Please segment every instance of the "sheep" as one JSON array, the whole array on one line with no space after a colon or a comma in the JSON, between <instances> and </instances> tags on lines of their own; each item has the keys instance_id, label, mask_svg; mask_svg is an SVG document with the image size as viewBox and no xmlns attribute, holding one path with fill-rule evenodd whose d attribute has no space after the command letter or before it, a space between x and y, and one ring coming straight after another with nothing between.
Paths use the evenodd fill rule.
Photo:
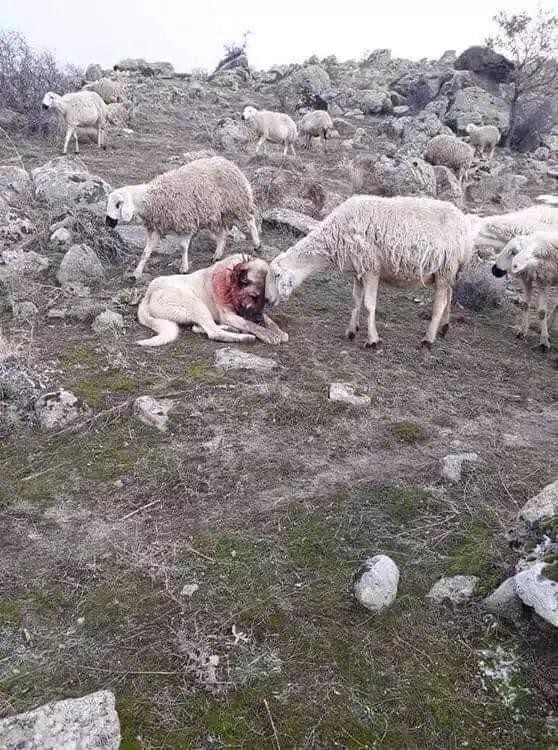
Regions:
<instances>
[{"instance_id":1,"label":"sheep","mask_svg":"<svg viewBox=\"0 0 558 750\"><path fill-rule=\"evenodd\" d=\"M53 108L63 116L67 127L64 145L63 154L67 154L68 144L73 133L75 140L75 153L79 153L77 128L82 127L86 128L95 127L97 131L97 143L99 148L106 149L105 132L108 113L107 106L102 99L96 92L89 91L66 94L62 96L52 92L47 92L41 102L44 109Z\"/></svg>"},{"instance_id":2,"label":"sheep","mask_svg":"<svg viewBox=\"0 0 558 750\"><path fill-rule=\"evenodd\" d=\"M472 123L466 126L466 131L470 137L469 141L470 145L474 147L475 155L481 158L486 157L488 161L492 160L496 146L500 140L501 134L497 127L491 125L477 126Z\"/></svg>"},{"instance_id":3,"label":"sheep","mask_svg":"<svg viewBox=\"0 0 558 750\"><path fill-rule=\"evenodd\" d=\"M243 121L253 126L259 138L256 148L257 155L262 145L265 153L265 144L268 140L273 143L282 143L284 146L283 156L286 156L290 147L293 155L296 155L294 144L297 138L297 127L295 123L289 115L282 113L263 110L258 110L251 106L246 106L241 117Z\"/></svg>"},{"instance_id":4,"label":"sheep","mask_svg":"<svg viewBox=\"0 0 558 750\"><path fill-rule=\"evenodd\" d=\"M368 334L366 347L376 349L380 343L375 322L376 299L379 282L406 284L435 284L433 315L422 345L430 349L441 324L440 336L444 336L448 330L453 289L458 273L472 259L476 222L452 204L429 198L409 196L387 197L358 195L350 198L340 205L310 233L289 249L281 253L272 261L266 297L275 304L287 297L312 273L333 267L354 277L353 296L355 304L346 334L352 340L358 330L362 303L368 313Z\"/></svg>"},{"instance_id":5,"label":"sheep","mask_svg":"<svg viewBox=\"0 0 558 750\"><path fill-rule=\"evenodd\" d=\"M260 242L254 216L255 208L251 186L245 176L235 164L222 157L209 157L195 160L179 168L162 174L147 183L122 187L112 192L108 197L106 216L107 225L114 228L120 219L127 223L137 216L146 227L148 234L147 243L133 275L136 280L140 278L147 262L160 239L170 232L185 236L181 243L183 253L180 268L181 274L189 271L188 251L192 236L200 229L206 228L218 234L213 261L223 258L228 231L235 222L245 221L249 229L255 250L259 250Z\"/></svg>"},{"instance_id":6,"label":"sheep","mask_svg":"<svg viewBox=\"0 0 558 750\"><path fill-rule=\"evenodd\" d=\"M305 114L299 124L300 133L306 137L306 148L311 148L312 137L321 137L323 141L324 152L327 151L327 142L328 134L334 127L332 119L328 112L324 110L315 110Z\"/></svg>"},{"instance_id":7,"label":"sheep","mask_svg":"<svg viewBox=\"0 0 558 750\"><path fill-rule=\"evenodd\" d=\"M441 134L434 137L428 142L425 153L425 160L435 166L442 165L454 170L461 185L466 177L474 157L474 151L472 147L454 136Z\"/></svg>"},{"instance_id":8,"label":"sheep","mask_svg":"<svg viewBox=\"0 0 558 750\"><path fill-rule=\"evenodd\" d=\"M492 273L499 278L504 276L509 272L520 279L523 285L524 297L522 321L518 329L518 337L525 338L529 330L530 305L534 287L538 288L538 316L541 322L539 347L544 353L550 350L549 332L558 306L558 297L549 302L550 288L558 283L558 230L553 231L540 231L524 236L518 236L509 241L497 257L492 267Z\"/></svg>"},{"instance_id":9,"label":"sheep","mask_svg":"<svg viewBox=\"0 0 558 750\"><path fill-rule=\"evenodd\" d=\"M519 235L526 235L539 230L558 230L558 208L547 205L537 205L506 214L488 216L478 220L479 224L475 244L476 248L485 247L490 247L499 252L510 240Z\"/></svg>"},{"instance_id":10,"label":"sheep","mask_svg":"<svg viewBox=\"0 0 558 750\"><path fill-rule=\"evenodd\" d=\"M87 81L82 87L82 91L94 91L100 96L107 105L114 103L122 102L125 98L122 84L118 81L117 81L104 77L96 81L87 83Z\"/></svg>"}]
</instances>

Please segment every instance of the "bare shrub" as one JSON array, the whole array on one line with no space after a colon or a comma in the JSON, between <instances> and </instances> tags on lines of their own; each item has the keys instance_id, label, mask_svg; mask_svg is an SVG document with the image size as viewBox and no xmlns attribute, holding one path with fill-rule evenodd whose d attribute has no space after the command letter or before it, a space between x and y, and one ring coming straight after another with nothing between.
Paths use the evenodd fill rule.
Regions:
<instances>
[{"instance_id":1,"label":"bare shrub","mask_svg":"<svg viewBox=\"0 0 558 750\"><path fill-rule=\"evenodd\" d=\"M0 31L0 107L4 107L26 116L30 131L40 130L48 132L49 129L42 117L41 102L44 95L49 89L61 94L79 88L80 75L77 68L67 67L61 68L50 51L34 51L21 33L12 31Z\"/></svg>"},{"instance_id":2,"label":"bare shrub","mask_svg":"<svg viewBox=\"0 0 558 750\"><path fill-rule=\"evenodd\" d=\"M482 263L477 263L464 271L458 278L454 291L454 299L457 304L474 311L481 311L498 307L502 304L505 292L504 285L493 277L488 266Z\"/></svg>"}]
</instances>

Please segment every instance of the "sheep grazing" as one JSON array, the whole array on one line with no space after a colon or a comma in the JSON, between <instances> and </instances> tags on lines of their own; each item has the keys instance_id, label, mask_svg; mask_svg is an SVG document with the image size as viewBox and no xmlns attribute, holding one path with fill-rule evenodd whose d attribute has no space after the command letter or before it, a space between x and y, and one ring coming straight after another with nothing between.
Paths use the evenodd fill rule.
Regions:
<instances>
[{"instance_id":1,"label":"sheep grazing","mask_svg":"<svg viewBox=\"0 0 558 750\"><path fill-rule=\"evenodd\" d=\"M195 160L177 169L165 173L144 184L126 186L113 191L108 197L106 220L108 226L115 227L119 220L129 222L137 215L148 231L148 239L140 260L133 274L135 279L139 279L149 258L161 238L170 232L185 236L181 243L183 252L180 271L186 274L189 269L188 252L192 236L199 230L205 228L218 234L214 262L223 257L228 230L237 222L245 222L248 226L255 250L259 249L260 242L254 216L255 208L251 186L245 176L235 164L221 156Z\"/></svg>"},{"instance_id":2,"label":"sheep grazing","mask_svg":"<svg viewBox=\"0 0 558 750\"><path fill-rule=\"evenodd\" d=\"M300 133L306 137L306 149L311 147L312 138L316 137L320 137L323 142L324 152L327 151L327 140L329 132L334 128L333 122L328 112L324 110L314 110L304 115L299 124Z\"/></svg>"},{"instance_id":3,"label":"sheep grazing","mask_svg":"<svg viewBox=\"0 0 558 750\"><path fill-rule=\"evenodd\" d=\"M486 157L488 161L491 161L497 144L499 143L501 135L497 127L491 125L479 126L470 124L466 126L466 131L470 137L469 142L473 147L475 152L475 156L482 158Z\"/></svg>"},{"instance_id":4,"label":"sheep grazing","mask_svg":"<svg viewBox=\"0 0 558 750\"><path fill-rule=\"evenodd\" d=\"M376 348L381 343L374 322L379 281L400 285L435 284L434 306L431 321L422 344L430 349L441 324L440 335L445 335L449 327L451 299L458 272L472 259L476 223L452 204L424 197L382 197L361 195L351 197L339 206L308 235L272 260L266 297L275 304L287 297L312 273L333 268L354 277L353 297L355 304L346 334L352 340L358 330L362 303L368 314L368 330L367 347Z\"/></svg>"},{"instance_id":5,"label":"sheep grazing","mask_svg":"<svg viewBox=\"0 0 558 750\"><path fill-rule=\"evenodd\" d=\"M97 143L99 148L106 149L105 134L108 112L106 104L96 92L90 91L81 91L61 96L52 92L47 92L41 102L44 109L54 109L60 113L64 119L67 127L63 151L66 155L70 139L73 133L75 140L75 153L79 153L77 128L97 128Z\"/></svg>"},{"instance_id":6,"label":"sheep grazing","mask_svg":"<svg viewBox=\"0 0 558 750\"><path fill-rule=\"evenodd\" d=\"M549 333L558 305L558 296L551 300L551 287L558 284L558 231L549 232L539 231L529 235L515 237L508 243L496 258L491 272L497 277L503 277L509 272L521 280L524 290L523 314L521 323L518 329L518 336L524 338L528 335L529 328L530 306L534 289L538 289L538 316L541 322L540 337L540 347L542 351L549 351L550 347Z\"/></svg>"},{"instance_id":7,"label":"sheep grazing","mask_svg":"<svg viewBox=\"0 0 558 750\"><path fill-rule=\"evenodd\" d=\"M258 110L248 105L244 110L242 116L243 121L253 127L259 138L256 148L256 154L258 154L261 146L265 151L265 145L267 141L274 143L282 143L284 147L283 156L287 155L289 147L294 155L296 155L294 144L297 138L297 127L295 123L289 115L282 113L263 110Z\"/></svg>"},{"instance_id":8,"label":"sheep grazing","mask_svg":"<svg viewBox=\"0 0 558 750\"><path fill-rule=\"evenodd\" d=\"M461 185L466 178L474 157L474 152L473 148L461 140L454 136L440 134L434 137L428 142L425 153L425 160L434 166L441 165L453 169Z\"/></svg>"},{"instance_id":9,"label":"sheep grazing","mask_svg":"<svg viewBox=\"0 0 558 750\"><path fill-rule=\"evenodd\" d=\"M505 214L489 216L477 219L478 223L478 232L474 242L476 247L489 247L499 251L512 239L519 235L527 235L540 230L558 231L558 208L547 205L536 205L528 208ZM553 196L544 196L550 198Z\"/></svg>"},{"instance_id":10,"label":"sheep grazing","mask_svg":"<svg viewBox=\"0 0 558 750\"><path fill-rule=\"evenodd\" d=\"M124 101L124 93L122 84L118 81L117 81L104 77L96 81L87 83L82 86L82 91L92 91L97 93L107 105Z\"/></svg>"}]
</instances>

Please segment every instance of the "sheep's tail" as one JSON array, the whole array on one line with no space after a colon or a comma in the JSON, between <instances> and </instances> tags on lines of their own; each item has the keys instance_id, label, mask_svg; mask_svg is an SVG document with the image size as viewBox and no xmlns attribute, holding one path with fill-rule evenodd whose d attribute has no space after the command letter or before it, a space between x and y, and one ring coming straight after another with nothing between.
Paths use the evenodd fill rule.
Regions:
<instances>
[{"instance_id":1,"label":"sheep's tail","mask_svg":"<svg viewBox=\"0 0 558 750\"><path fill-rule=\"evenodd\" d=\"M537 196L536 201L543 203L550 205L558 205L558 195L545 194Z\"/></svg>"},{"instance_id":2,"label":"sheep's tail","mask_svg":"<svg viewBox=\"0 0 558 750\"><path fill-rule=\"evenodd\" d=\"M139 305L138 312L138 320L144 326L150 328L155 331L158 335L148 339L144 339L137 342L140 346L148 346L152 347L159 346L170 343L178 338L180 330L177 323L170 320L154 317L150 314L149 309L150 294L149 290Z\"/></svg>"}]
</instances>

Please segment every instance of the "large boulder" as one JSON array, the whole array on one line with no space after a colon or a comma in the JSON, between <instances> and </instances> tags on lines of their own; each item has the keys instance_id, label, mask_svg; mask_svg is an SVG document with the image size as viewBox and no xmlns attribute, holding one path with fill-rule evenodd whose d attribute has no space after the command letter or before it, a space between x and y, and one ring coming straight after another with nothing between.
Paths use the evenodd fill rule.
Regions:
<instances>
[{"instance_id":1,"label":"large boulder","mask_svg":"<svg viewBox=\"0 0 558 750\"><path fill-rule=\"evenodd\" d=\"M80 158L63 156L56 158L31 171L37 197L50 205L56 205L72 203L80 205L93 205L104 203L112 188L108 183L98 176L90 173L87 167Z\"/></svg>"},{"instance_id":2,"label":"large boulder","mask_svg":"<svg viewBox=\"0 0 558 750\"><path fill-rule=\"evenodd\" d=\"M58 280L62 286L75 283L85 285L100 281L104 275L104 270L100 260L93 249L84 244L75 244L69 248L62 260L57 275Z\"/></svg>"},{"instance_id":3,"label":"large boulder","mask_svg":"<svg viewBox=\"0 0 558 750\"><path fill-rule=\"evenodd\" d=\"M507 83L512 81L515 67L514 63L509 60L503 55L486 46L472 46L464 51L455 61L454 65L456 70L468 70L478 74L498 83Z\"/></svg>"},{"instance_id":4,"label":"large boulder","mask_svg":"<svg viewBox=\"0 0 558 750\"><path fill-rule=\"evenodd\" d=\"M121 740L119 720L115 707L115 698L112 692L104 690L80 698L63 700L46 704L34 710L0 720L0 749L8 750L118 750Z\"/></svg>"},{"instance_id":5,"label":"large boulder","mask_svg":"<svg viewBox=\"0 0 558 750\"><path fill-rule=\"evenodd\" d=\"M441 121L437 115L431 112L423 112L415 117L407 116L392 119L384 128L385 133L396 140L407 150L411 153L423 155L427 144L431 138L437 135L452 132Z\"/></svg>"},{"instance_id":6,"label":"large boulder","mask_svg":"<svg viewBox=\"0 0 558 750\"><path fill-rule=\"evenodd\" d=\"M509 129L510 110L508 104L502 99L491 94L479 87L468 87L457 92L444 120L455 132L464 134L468 124L472 123L478 125L495 125L504 135Z\"/></svg>"},{"instance_id":7,"label":"large boulder","mask_svg":"<svg viewBox=\"0 0 558 750\"><path fill-rule=\"evenodd\" d=\"M42 430L47 431L64 428L73 424L80 419L85 419L91 416L91 412L90 408L71 392L63 389L44 394L37 399L34 404L34 410L36 418Z\"/></svg>"},{"instance_id":8,"label":"large boulder","mask_svg":"<svg viewBox=\"0 0 558 750\"><path fill-rule=\"evenodd\" d=\"M436 197L441 200L453 202L457 207L462 207L463 201L463 191L459 182L452 170L447 167L440 165L435 165L433 169L436 181Z\"/></svg>"},{"instance_id":9,"label":"large boulder","mask_svg":"<svg viewBox=\"0 0 558 750\"><path fill-rule=\"evenodd\" d=\"M553 626L558 628L558 582L547 577L546 573L550 566L543 562L539 562L516 574L515 579L516 592L523 603L534 609L537 614Z\"/></svg>"},{"instance_id":10,"label":"large boulder","mask_svg":"<svg viewBox=\"0 0 558 750\"><path fill-rule=\"evenodd\" d=\"M331 81L329 75L326 70L317 64L313 64L304 66L296 70L284 79L279 86L279 94L285 98L288 98L294 95L299 105L306 106L308 105L315 106L317 101L327 96L331 89Z\"/></svg>"},{"instance_id":11,"label":"large boulder","mask_svg":"<svg viewBox=\"0 0 558 750\"><path fill-rule=\"evenodd\" d=\"M423 72L419 70L409 72L396 81L392 83L392 88L398 93L403 96L410 105L418 109L421 109L430 102L437 97L443 84L448 78L450 74L446 71L438 70Z\"/></svg>"},{"instance_id":12,"label":"large boulder","mask_svg":"<svg viewBox=\"0 0 558 750\"><path fill-rule=\"evenodd\" d=\"M360 109L365 114L371 115L374 114L388 114L392 112L393 108L392 100L387 90L376 89L374 90L359 90L354 100L354 105Z\"/></svg>"},{"instance_id":13,"label":"large boulder","mask_svg":"<svg viewBox=\"0 0 558 750\"><path fill-rule=\"evenodd\" d=\"M212 145L219 150L229 150L248 143L249 139L249 134L247 129L243 123L237 120L227 116L219 120L213 130L212 137Z\"/></svg>"},{"instance_id":14,"label":"large boulder","mask_svg":"<svg viewBox=\"0 0 558 750\"><path fill-rule=\"evenodd\" d=\"M354 192L384 196L407 195L417 195L436 196L436 177L432 166L419 157L406 157L396 154L392 156L363 157L353 164L352 171L352 184Z\"/></svg>"}]
</instances>

